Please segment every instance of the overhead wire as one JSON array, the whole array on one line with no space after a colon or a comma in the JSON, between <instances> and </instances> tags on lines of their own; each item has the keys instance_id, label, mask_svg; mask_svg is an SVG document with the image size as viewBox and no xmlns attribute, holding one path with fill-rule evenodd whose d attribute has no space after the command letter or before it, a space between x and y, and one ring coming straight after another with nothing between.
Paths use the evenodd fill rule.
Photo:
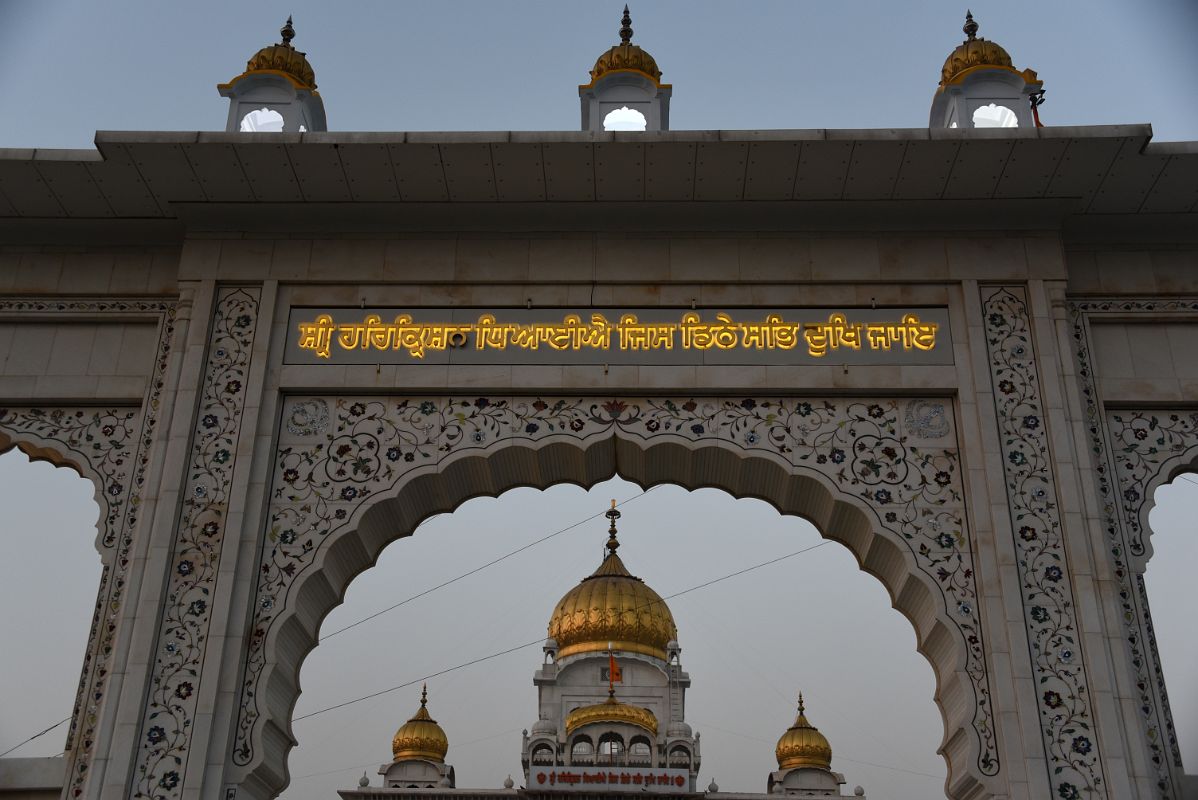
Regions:
<instances>
[{"instance_id":1,"label":"overhead wire","mask_svg":"<svg viewBox=\"0 0 1198 800\"><path fill-rule=\"evenodd\" d=\"M294 723L345 707L420 683L427 680L497 658L544 642L544 636L538 636L536 639L493 653L470 660L384 689L311 712L294 718ZM809 552L829 544L828 539L818 543L704 582L646 604L633 610L638 611L664 601L674 599L690 593Z\"/></svg>"},{"instance_id":2,"label":"overhead wire","mask_svg":"<svg viewBox=\"0 0 1198 800\"><path fill-rule=\"evenodd\" d=\"M4 757L37 738L48 733L72 718L68 716L45 729L31 736L0 754L0 758Z\"/></svg>"},{"instance_id":3,"label":"overhead wire","mask_svg":"<svg viewBox=\"0 0 1198 800\"><path fill-rule=\"evenodd\" d=\"M560 535L575 529L604 515L606 510L592 515L554 532L539 538L501 556L455 577L406 598L397 603L320 637L322 643L333 637L352 629L364 623L471 576ZM618 506L626 505L646 495L658 487L651 487L616 505Z\"/></svg>"}]
</instances>

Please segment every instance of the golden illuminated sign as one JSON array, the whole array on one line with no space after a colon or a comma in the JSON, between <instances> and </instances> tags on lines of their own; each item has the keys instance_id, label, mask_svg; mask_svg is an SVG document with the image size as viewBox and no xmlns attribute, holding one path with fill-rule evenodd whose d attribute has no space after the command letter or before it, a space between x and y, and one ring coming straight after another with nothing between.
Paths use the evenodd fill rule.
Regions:
<instances>
[{"instance_id":1,"label":"golden illuminated sign","mask_svg":"<svg viewBox=\"0 0 1198 800\"><path fill-rule=\"evenodd\" d=\"M759 351L792 350L803 344L811 357L821 358L836 350L929 351L935 347L939 323L921 320L917 314L905 313L897 321L851 321L842 313L831 313L826 320L803 322L784 320L781 314L770 313L758 321L735 321L728 313L715 313L715 321L704 321L697 312L685 312L678 322L641 321L636 314L624 313L614 323L601 313L592 313L586 322L578 314L568 314L559 322L499 322L493 314L483 314L473 323L416 322L410 314L400 313L387 323L377 314L367 314L361 321L337 322L328 313L298 323L298 347L327 360L336 348L342 351L405 351L414 358L423 359L426 353L461 348L502 351L511 348L535 351L542 347L559 351L610 350L613 344L621 351L682 350L729 350L739 348Z\"/></svg>"}]
</instances>

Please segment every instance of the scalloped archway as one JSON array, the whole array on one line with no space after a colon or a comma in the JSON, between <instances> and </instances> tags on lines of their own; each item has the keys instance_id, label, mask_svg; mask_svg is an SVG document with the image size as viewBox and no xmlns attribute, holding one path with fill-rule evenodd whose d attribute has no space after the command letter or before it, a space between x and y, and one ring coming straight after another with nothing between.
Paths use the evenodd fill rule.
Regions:
<instances>
[{"instance_id":1,"label":"scalloped archway","mask_svg":"<svg viewBox=\"0 0 1198 800\"><path fill-rule=\"evenodd\" d=\"M353 577L373 564L388 543L411 534L424 518L452 510L472 496L495 496L522 485L543 488L565 482L588 487L617 474L643 486L672 482L688 489L715 487L735 497L763 499L782 513L810 520L824 536L848 546L863 569L878 578L915 629L919 650L932 665L945 732L940 751L948 763L947 791L954 797L988 796L987 778L998 770L996 737L958 452L951 408L938 400L607 398L311 398L296 398L286 403L255 598L231 776L252 796L267 798L286 787L286 755L294 743L290 725L301 662L316 644L320 621L340 600Z\"/></svg>"}]
</instances>

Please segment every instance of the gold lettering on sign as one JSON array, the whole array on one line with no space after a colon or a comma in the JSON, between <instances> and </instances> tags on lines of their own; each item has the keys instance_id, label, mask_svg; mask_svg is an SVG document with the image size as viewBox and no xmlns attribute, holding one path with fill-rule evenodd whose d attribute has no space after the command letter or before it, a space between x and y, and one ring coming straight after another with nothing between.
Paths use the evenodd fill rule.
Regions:
<instances>
[{"instance_id":1,"label":"gold lettering on sign","mask_svg":"<svg viewBox=\"0 0 1198 800\"><path fill-rule=\"evenodd\" d=\"M505 350L510 347L536 351L543 346L556 351L607 350L612 347L613 332L617 334L617 348L628 351L674 349L676 331L682 350L730 350L739 347L760 351L796 349L802 336L809 355L820 359L837 349L887 351L899 346L905 350L933 351L939 324L921 321L915 313L904 314L899 322L850 322L844 313L832 312L825 321L804 323L788 322L775 312L758 321L736 322L728 313L716 312L714 321L705 322L697 312L683 312L679 322L642 322L636 314L624 313L615 325L601 313L593 313L586 323L578 314L568 314L559 322L510 323L497 321L492 313L479 316L476 323L416 323L409 314L399 314L388 324L376 314L368 314L359 322L336 323L329 314L319 314L315 320L298 322L297 346L327 360L335 343L339 350L403 350L419 360L428 352L467 346L472 334L476 351Z\"/></svg>"}]
</instances>

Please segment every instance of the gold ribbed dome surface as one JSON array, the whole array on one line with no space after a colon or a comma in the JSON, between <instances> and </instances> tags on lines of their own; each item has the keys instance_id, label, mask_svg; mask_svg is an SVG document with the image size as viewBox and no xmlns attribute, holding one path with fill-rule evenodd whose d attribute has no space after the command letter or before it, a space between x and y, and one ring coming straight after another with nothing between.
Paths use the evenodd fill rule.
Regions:
<instances>
[{"instance_id":1,"label":"gold ribbed dome surface","mask_svg":"<svg viewBox=\"0 0 1198 800\"><path fill-rule=\"evenodd\" d=\"M832 751L828 740L813 726L807 720L802 696L800 693L798 714L794 723L780 738L776 747L776 757L780 769L789 769L803 767L812 767L822 769L830 769Z\"/></svg>"},{"instance_id":2,"label":"gold ribbed dome surface","mask_svg":"<svg viewBox=\"0 0 1198 800\"><path fill-rule=\"evenodd\" d=\"M414 716L401 726L394 736L392 744L394 760L398 761L406 759L424 759L437 762L443 762L448 750L448 740L444 731L429 714L427 710L427 688L422 691L420 707Z\"/></svg>"},{"instance_id":3,"label":"gold ribbed dome surface","mask_svg":"<svg viewBox=\"0 0 1198 800\"><path fill-rule=\"evenodd\" d=\"M942 68L941 86L959 82L969 73L980 68L1002 69L1021 74L1031 83L1038 83L1035 72L1026 69L1022 74L1014 68L1011 57L1003 47L995 42L977 37L978 24L973 20L972 14L967 12L966 22L963 29L967 36L966 40L949 54Z\"/></svg>"},{"instance_id":4,"label":"gold ribbed dome surface","mask_svg":"<svg viewBox=\"0 0 1198 800\"><path fill-rule=\"evenodd\" d=\"M641 728L656 736L658 725L656 717L649 709L619 702L612 695L605 702L576 708L567 714L565 722L566 736L570 735L576 730L586 725L598 722L630 724Z\"/></svg>"},{"instance_id":5,"label":"gold ribbed dome surface","mask_svg":"<svg viewBox=\"0 0 1198 800\"><path fill-rule=\"evenodd\" d=\"M630 574L616 553L619 543L616 539L615 520L620 516L614 506L606 513L611 520L607 555L597 570L564 595L555 608L548 625L548 636L557 642L559 658L582 653L612 650L641 654L667 660L666 645L677 637L677 629L671 612L663 599L640 579Z\"/></svg>"},{"instance_id":6,"label":"gold ribbed dome surface","mask_svg":"<svg viewBox=\"0 0 1198 800\"><path fill-rule=\"evenodd\" d=\"M629 9L625 6L620 32L621 42L600 55L591 71L591 85L605 74L622 71L636 71L644 74L660 85L661 73L654 58L639 46L631 44L632 31Z\"/></svg>"},{"instance_id":7,"label":"gold ribbed dome surface","mask_svg":"<svg viewBox=\"0 0 1198 800\"><path fill-rule=\"evenodd\" d=\"M306 53L297 50L290 43L296 34L290 16L281 30L282 42L264 47L248 60L245 72L230 81L228 86L251 74L269 73L281 75L291 81L297 89L316 90L314 70L306 58Z\"/></svg>"}]
</instances>

